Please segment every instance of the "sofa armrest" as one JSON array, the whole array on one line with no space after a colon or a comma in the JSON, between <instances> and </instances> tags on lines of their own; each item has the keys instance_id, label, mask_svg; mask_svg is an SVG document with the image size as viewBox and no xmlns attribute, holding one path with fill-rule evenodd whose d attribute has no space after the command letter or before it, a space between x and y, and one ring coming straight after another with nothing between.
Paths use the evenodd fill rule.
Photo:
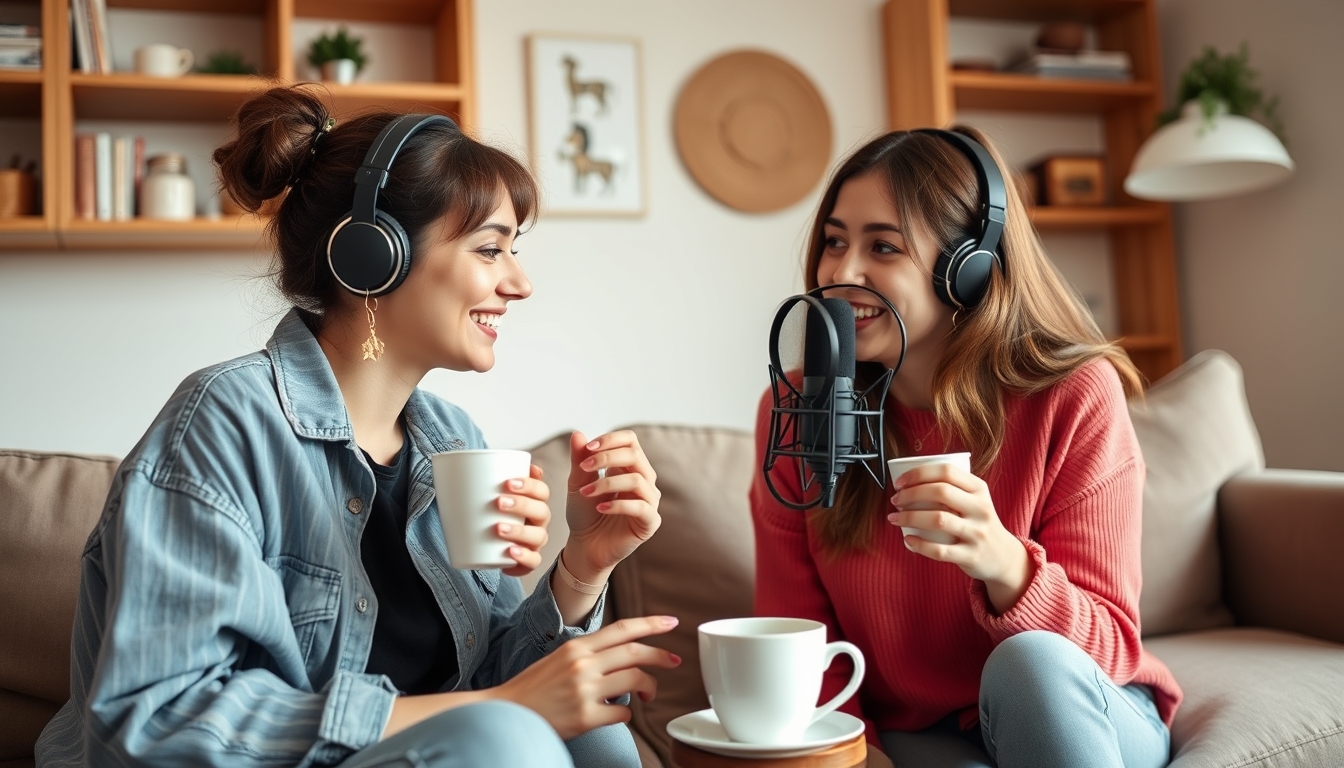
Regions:
<instances>
[{"instance_id":1,"label":"sofa armrest","mask_svg":"<svg viewBox=\"0 0 1344 768\"><path fill-rule=\"evenodd\" d=\"M1344 473L1290 470L1266 470L1235 476L1221 487L1218 498L1220 530L1226 601L1240 624L1287 630L1344 644L1344 547Z\"/></svg>"}]
</instances>

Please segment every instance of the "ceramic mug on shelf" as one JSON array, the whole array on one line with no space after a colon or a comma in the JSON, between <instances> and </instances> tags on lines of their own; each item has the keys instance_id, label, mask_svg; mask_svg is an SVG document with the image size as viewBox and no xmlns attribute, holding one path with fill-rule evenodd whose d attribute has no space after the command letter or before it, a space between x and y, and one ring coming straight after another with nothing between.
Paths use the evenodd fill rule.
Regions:
<instances>
[{"instance_id":1,"label":"ceramic mug on shelf","mask_svg":"<svg viewBox=\"0 0 1344 768\"><path fill-rule=\"evenodd\" d=\"M854 694L864 678L865 664L862 652L848 641L826 642L826 627L819 622L794 618L754 617L717 620L699 625L698 634L702 679L711 705L726 733L733 741L756 744L782 744L799 739L808 727L830 714ZM821 691L824 672L838 654L850 655L854 667L848 684L840 693L819 708L816 704Z\"/></svg>"},{"instance_id":2,"label":"ceramic mug on shelf","mask_svg":"<svg viewBox=\"0 0 1344 768\"><path fill-rule=\"evenodd\" d=\"M157 77L179 77L189 72L194 64L194 54L188 49L181 49L171 45L159 43L142 46L135 51L135 70L139 74Z\"/></svg>"},{"instance_id":3,"label":"ceramic mug on shelf","mask_svg":"<svg viewBox=\"0 0 1344 768\"><path fill-rule=\"evenodd\" d=\"M179 153L164 153L149 157L146 161L147 172L141 183L140 198L140 213L143 218L161 220L189 221L195 217L195 184L191 177L185 173L185 158Z\"/></svg>"}]
</instances>

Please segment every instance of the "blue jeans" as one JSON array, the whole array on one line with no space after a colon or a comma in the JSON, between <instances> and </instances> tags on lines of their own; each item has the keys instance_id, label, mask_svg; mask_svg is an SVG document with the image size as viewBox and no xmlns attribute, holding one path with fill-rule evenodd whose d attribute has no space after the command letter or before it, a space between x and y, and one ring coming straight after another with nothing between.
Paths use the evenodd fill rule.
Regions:
<instances>
[{"instance_id":1,"label":"blue jeans","mask_svg":"<svg viewBox=\"0 0 1344 768\"><path fill-rule=\"evenodd\" d=\"M546 768L639 768L640 762L633 739L625 725L619 724L598 728L564 743L543 718L525 707L501 701L489 701L452 709L423 721L353 755L340 764L340 768L380 768L384 766L415 768L514 768L518 766Z\"/></svg>"},{"instance_id":2,"label":"blue jeans","mask_svg":"<svg viewBox=\"0 0 1344 768\"><path fill-rule=\"evenodd\" d=\"M1117 686L1081 648L1058 634L1034 630L1004 640L991 654L982 673L979 704L980 729L960 732L953 717L921 732L886 731L880 734L884 749L897 766L1032 768L1066 768L1079 765L1091 768L1161 768L1168 763L1170 737L1146 685Z\"/></svg>"}]
</instances>

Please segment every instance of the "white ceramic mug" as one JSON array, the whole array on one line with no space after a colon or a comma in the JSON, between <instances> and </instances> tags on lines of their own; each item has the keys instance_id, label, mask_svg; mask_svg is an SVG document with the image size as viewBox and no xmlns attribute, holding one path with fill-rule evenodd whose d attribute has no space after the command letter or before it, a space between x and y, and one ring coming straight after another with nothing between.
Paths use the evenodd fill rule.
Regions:
<instances>
[{"instance_id":1,"label":"white ceramic mug","mask_svg":"<svg viewBox=\"0 0 1344 768\"><path fill-rule=\"evenodd\" d=\"M179 77L190 71L194 63L194 54L188 49L180 49L172 45L159 43L142 46L136 50L134 56L136 73L157 77Z\"/></svg>"},{"instance_id":2,"label":"white ceramic mug","mask_svg":"<svg viewBox=\"0 0 1344 768\"><path fill-rule=\"evenodd\" d=\"M917 467L932 464L951 464L969 472L970 468L970 452L904 457L888 460L888 474L893 481L901 475ZM944 532L902 526L903 534L917 536L932 543L953 544L956 538ZM915 510L926 508L935 508L919 503L904 507L908 509Z\"/></svg>"},{"instance_id":3,"label":"white ceramic mug","mask_svg":"<svg viewBox=\"0 0 1344 768\"><path fill-rule=\"evenodd\" d=\"M521 517L500 512L497 499L505 492L504 482L513 479L527 479L530 474L531 457L528 452L516 450L484 449L451 451L432 455L433 475L439 515L444 533L451 566L458 569L485 569L513 567L517 562L507 554L510 543L499 537L496 527L501 523L521 524Z\"/></svg>"},{"instance_id":4,"label":"white ceramic mug","mask_svg":"<svg viewBox=\"0 0 1344 768\"><path fill-rule=\"evenodd\" d=\"M834 711L856 692L865 674L865 661L860 649L845 641L827 643L825 625L807 619L757 617L718 620L699 625L698 631L701 674L712 707L726 733L734 741L757 744L783 744L802 739L807 727ZM821 707L816 706L824 673L836 656L843 653L853 658L854 670L848 685L836 696Z\"/></svg>"}]
</instances>

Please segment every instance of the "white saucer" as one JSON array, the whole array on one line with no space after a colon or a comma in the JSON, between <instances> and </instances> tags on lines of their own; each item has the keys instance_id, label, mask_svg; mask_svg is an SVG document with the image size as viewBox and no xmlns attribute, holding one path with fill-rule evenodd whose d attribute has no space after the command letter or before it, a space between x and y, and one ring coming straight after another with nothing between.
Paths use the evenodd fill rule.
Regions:
<instances>
[{"instance_id":1,"label":"white saucer","mask_svg":"<svg viewBox=\"0 0 1344 768\"><path fill-rule=\"evenodd\" d=\"M843 712L833 711L809 727L797 741L784 744L751 744L732 741L727 735L712 708L677 717L667 724L667 731L675 739L696 748L722 756L752 758L784 758L810 754L849 740L863 733L865 728L863 721Z\"/></svg>"}]
</instances>

